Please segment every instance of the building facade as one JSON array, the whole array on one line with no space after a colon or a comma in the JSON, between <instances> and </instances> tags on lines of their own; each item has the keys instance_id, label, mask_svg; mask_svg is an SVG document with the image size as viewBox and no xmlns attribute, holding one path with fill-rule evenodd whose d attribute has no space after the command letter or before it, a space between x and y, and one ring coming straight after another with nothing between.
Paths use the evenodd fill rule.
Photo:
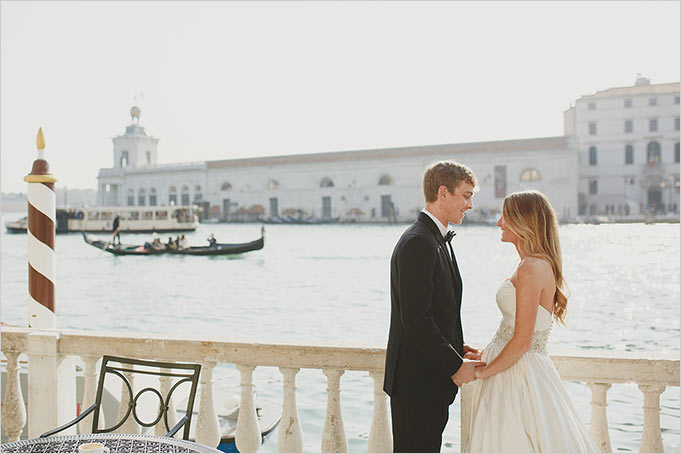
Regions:
<instances>
[{"instance_id":1,"label":"building facade","mask_svg":"<svg viewBox=\"0 0 681 454\"><path fill-rule=\"evenodd\" d=\"M531 139L364 150L170 164L157 164L157 139L147 135L139 124L140 110L134 106L131 110L132 122L123 135L113 138L114 152L114 167L99 171L98 203L102 205L129 206L159 206L196 204L202 208L201 217L230 221L244 221L279 217L366 222L404 222L412 220L423 207L422 176L426 167L433 162L446 159L459 161L471 167L478 177L480 189L474 200L475 208L469 217L476 221L490 221L499 213L502 199L509 193L524 189L537 189L547 194L561 218L573 218L577 212L578 159L576 148L563 136Z\"/></svg>"},{"instance_id":2,"label":"building facade","mask_svg":"<svg viewBox=\"0 0 681 454\"><path fill-rule=\"evenodd\" d=\"M640 77L632 87L613 88L581 97L564 114L565 136L499 141L421 146L167 164L158 164L158 139L148 135L139 123L141 112L136 106L131 109L132 121L123 134L113 138L113 167L99 170L98 203L102 205L162 206L196 204L202 208L201 217L230 221L240 221L284 217L367 222L410 222L424 205L421 182L424 169L434 161L449 159L464 163L472 168L478 177L480 189L474 200L475 207L468 218L477 221L490 221L498 214L503 197L512 192L525 189L537 189L547 194L559 216L566 221L580 216L607 215L634 216L652 212L679 212L679 83L655 84Z\"/></svg>"},{"instance_id":3,"label":"building facade","mask_svg":"<svg viewBox=\"0 0 681 454\"><path fill-rule=\"evenodd\" d=\"M581 97L564 114L565 136L573 136L579 152L579 215L639 215L649 213L679 213L679 148L680 126L679 83L653 84L646 78L639 77L633 86L613 88Z\"/></svg>"}]
</instances>

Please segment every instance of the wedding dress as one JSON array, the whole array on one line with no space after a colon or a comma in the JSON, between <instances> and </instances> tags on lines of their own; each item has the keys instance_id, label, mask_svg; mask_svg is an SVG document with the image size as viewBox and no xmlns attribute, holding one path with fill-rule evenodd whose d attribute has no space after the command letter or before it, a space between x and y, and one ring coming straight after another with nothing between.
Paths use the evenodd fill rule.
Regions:
<instances>
[{"instance_id":1,"label":"wedding dress","mask_svg":"<svg viewBox=\"0 0 681 454\"><path fill-rule=\"evenodd\" d=\"M580 420L546 348L553 321L550 313L539 305L530 352L525 353L512 367L485 379L476 380L472 385L473 394L469 437L463 452L521 453L526 452L563 453L600 453L590 434ZM515 288L508 278L501 285L496 296L497 304L503 316L499 329L491 342L483 351L482 360L488 364L497 357L513 335L515 319Z\"/></svg>"}]
</instances>

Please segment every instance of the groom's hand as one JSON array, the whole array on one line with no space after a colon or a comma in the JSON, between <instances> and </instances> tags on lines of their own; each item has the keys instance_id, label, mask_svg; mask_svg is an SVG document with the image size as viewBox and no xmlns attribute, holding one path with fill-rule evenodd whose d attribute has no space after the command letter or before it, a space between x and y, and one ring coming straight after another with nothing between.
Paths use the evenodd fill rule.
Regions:
<instances>
[{"instance_id":1,"label":"groom's hand","mask_svg":"<svg viewBox=\"0 0 681 454\"><path fill-rule=\"evenodd\" d=\"M480 350L474 348L467 345L464 345L464 358L467 359L473 360L480 361L482 356L482 351L478 351Z\"/></svg>"},{"instance_id":2,"label":"groom's hand","mask_svg":"<svg viewBox=\"0 0 681 454\"><path fill-rule=\"evenodd\" d=\"M456 385L460 387L464 384L474 381L476 378L476 367L484 366L486 364L482 361L464 360L463 364L451 378Z\"/></svg>"}]
</instances>

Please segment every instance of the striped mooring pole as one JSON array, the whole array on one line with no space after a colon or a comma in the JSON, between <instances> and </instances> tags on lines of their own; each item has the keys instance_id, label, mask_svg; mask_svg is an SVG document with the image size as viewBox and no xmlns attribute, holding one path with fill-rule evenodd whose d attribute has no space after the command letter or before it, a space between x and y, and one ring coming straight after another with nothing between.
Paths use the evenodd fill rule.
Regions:
<instances>
[{"instance_id":1,"label":"striped mooring pole","mask_svg":"<svg viewBox=\"0 0 681 454\"><path fill-rule=\"evenodd\" d=\"M43 329L56 329L55 299L56 257L54 248L56 227L56 197L53 184L58 180L49 173L49 165L43 157L45 142L41 127L37 135L38 158L33 162L31 173L23 178L28 184L28 247L29 327Z\"/></svg>"}]
</instances>

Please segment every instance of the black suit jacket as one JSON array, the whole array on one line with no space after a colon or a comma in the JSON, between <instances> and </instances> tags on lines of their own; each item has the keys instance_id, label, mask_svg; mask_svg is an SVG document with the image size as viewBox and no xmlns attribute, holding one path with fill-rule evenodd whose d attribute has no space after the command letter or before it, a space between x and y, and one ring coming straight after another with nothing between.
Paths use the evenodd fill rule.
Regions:
<instances>
[{"instance_id":1,"label":"black suit jacket","mask_svg":"<svg viewBox=\"0 0 681 454\"><path fill-rule=\"evenodd\" d=\"M437 226L429 216L421 212L416 223L406 230L395 247L391 260L391 316L385 368L384 391L393 398L419 405L448 405L452 403L459 388L450 379L463 363L456 352L463 356L463 334L460 315L462 292L462 283L455 257L452 263L447 252L447 246Z\"/></svg>"}]
</instances>

